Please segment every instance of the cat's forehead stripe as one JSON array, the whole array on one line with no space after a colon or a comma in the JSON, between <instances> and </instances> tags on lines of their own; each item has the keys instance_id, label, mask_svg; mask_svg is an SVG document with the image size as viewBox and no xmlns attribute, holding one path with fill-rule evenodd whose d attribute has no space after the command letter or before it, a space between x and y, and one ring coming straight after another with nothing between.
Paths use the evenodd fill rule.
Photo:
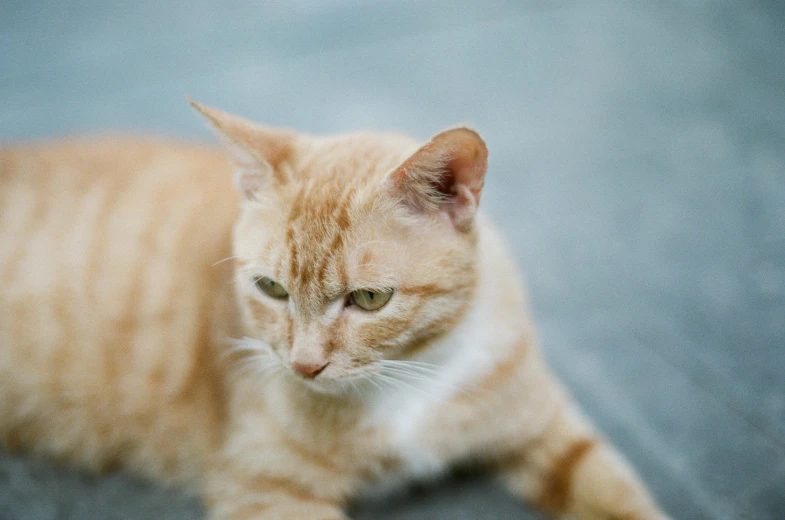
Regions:
<instances>
[{"instance_id":1,"label":"cat's forehead stripe","mask_svg":"<svg viewBox=\"0 0 785 520\"><path fill-rule=\"evenodd\" d=\"M351 225L350 206L358 188L351 182L340 186L336 183L326 189L307 184L299 189L294 198L287 223L286 246L290 256L289 277L292 291L307 299L313 299L324 294L325 285L329 276L333 275L338 283L345 285L348 281L346 269L342 261L337 261L342 252L346 235Z\"/></svg>"}]
</instances>

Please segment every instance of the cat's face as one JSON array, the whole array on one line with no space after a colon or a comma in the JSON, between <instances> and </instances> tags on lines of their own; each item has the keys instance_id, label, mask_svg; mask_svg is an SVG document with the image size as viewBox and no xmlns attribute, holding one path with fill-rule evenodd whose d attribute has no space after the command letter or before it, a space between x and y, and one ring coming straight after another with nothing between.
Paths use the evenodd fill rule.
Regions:
<instances>
[{"instance_id":1,"label":"cat's face","mask_svg":"<svg viewBox=\"0 0 785 520\"><path fill-rule=\"evenodd\" d=\"M237 292L249 336L269 347L279 368L314 389L326 392L343 391L366 379L398 368L389 360L411 357L432 339L451 329L467 310L476 286L476 235L472 226L487 161L485 146L474 132L462 128L440 134L423 148L403 137L368 134L317 139L264 129L228 115L196 105L231 142L238 164L238 188L246 195L234 238Z\"/></svg>"}]
</instances>

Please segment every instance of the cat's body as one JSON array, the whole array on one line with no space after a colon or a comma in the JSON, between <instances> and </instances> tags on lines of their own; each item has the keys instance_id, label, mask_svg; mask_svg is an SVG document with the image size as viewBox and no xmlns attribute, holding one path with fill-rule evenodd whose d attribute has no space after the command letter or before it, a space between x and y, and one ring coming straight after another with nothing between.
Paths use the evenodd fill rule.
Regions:
<instances>
[{"instance_id":1,"label":"cat's body","mask_svg":"<svg viewBox=\"0 0 785 520\"><path fill-rule=\"evenodd\" d=\"M361 493L439 474L460 463L480 464L498 472L514 493L551 513L591 519L664 519L626 464L583 421L540 357L513 261L495 229L476 210L485 170L485 146L473 132L461 129L442 133L422 149L407 138L367 134L318 140L264 129L216 111L196 106L230 142L241 197L232 188L227 155L209 148L129 139L80 141L0 151L0 282L0 437L7 446L34 451L96 469L119 466L162 480L188 484L203 493L212 516L223 519L338 519L349 500ZM373 310L363 310L373 297L389 299ZM225 338L248 338L230 345Z\"/></svg>"},{"instance_id":2,"label":"cat's body","mask_svg":"<svg viewBox=\"0 0 785 520\"><path fill-rule=\"evenodd\" d=\"M0 275L3 287L0 293L0 431L7 446L34 450L80 463L94 469L130 464L134 470L170 478L195 477L203 472L197 455L219 440L223 391L213 354L216 296L231 283L229 263L212 267L216 261L231 255L231 229L238 212L238 198L221 171L228 167L225 155L216 150L130 139L103 139L86 141L75 140L51 146L28 146L0 151Z\"/></svg>"}]
</instances>

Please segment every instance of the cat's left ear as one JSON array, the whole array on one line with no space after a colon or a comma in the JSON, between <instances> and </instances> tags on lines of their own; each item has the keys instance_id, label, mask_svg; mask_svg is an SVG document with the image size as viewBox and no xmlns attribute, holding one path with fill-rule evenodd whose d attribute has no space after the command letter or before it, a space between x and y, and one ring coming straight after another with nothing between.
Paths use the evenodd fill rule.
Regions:
<instances>
[{"instance_id":1,"label":"cat's left ear","mask_svg":"<svg viewBox=\"0 0 785 520\"><path fill-rule=\"evenodd\" d=\"M282 184L286 182L286 176L280 167L293 156L296 137L295 132L265 127L242 118L198 103L186 97L191 106L207 119L216 133L222 138L236 166L235 177L235 186L246 199L252 199L264 189L269 188L272 183L277 182Z\"/></svg>"},{"instance_id":2,"label":"cat's left ear","mask_svg":"<svg viewBox=\"0 0 785 520\"><path fill-rule=\"evenodd\" d=\"M479 203L488 161L488 150L482 138L474 130L462 127L448 130L440 133L435 136L388 176L387 181L397 196L416 212L424 213L437 211L448 217L457 230L466 230L470 228Z\"/></svg>"}]
</instances>

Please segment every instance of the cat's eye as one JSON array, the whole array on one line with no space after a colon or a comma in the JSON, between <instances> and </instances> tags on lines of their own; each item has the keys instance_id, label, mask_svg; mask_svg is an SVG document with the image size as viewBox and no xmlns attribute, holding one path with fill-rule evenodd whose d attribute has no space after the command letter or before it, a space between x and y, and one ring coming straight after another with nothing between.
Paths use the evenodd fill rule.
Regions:
<instances>
[{"instance_id":1,"label":"cat's eye","mask_svg":"<svg viewBox=\"0 0 785 520\"><path fill-rule=\"evenodd\" d=\"M377 310L381 308L389 301L393 293L393 289L383 291L357 290L352 292L349 297L350 303L356 305L362 309L370 311Z\"/></svg>"},{"instance_id":2,"label":"cat's eye","mask_svg":"<svg viewBox=\"0 0 785 520\"><path fill-rule=\"evenodd\" d=\"M277 299L284 299L288 297L288 293L281 284L267 277L262 277L257 279L255 283L258 288L270 297Z\"/></svg>"}]
</instances>

